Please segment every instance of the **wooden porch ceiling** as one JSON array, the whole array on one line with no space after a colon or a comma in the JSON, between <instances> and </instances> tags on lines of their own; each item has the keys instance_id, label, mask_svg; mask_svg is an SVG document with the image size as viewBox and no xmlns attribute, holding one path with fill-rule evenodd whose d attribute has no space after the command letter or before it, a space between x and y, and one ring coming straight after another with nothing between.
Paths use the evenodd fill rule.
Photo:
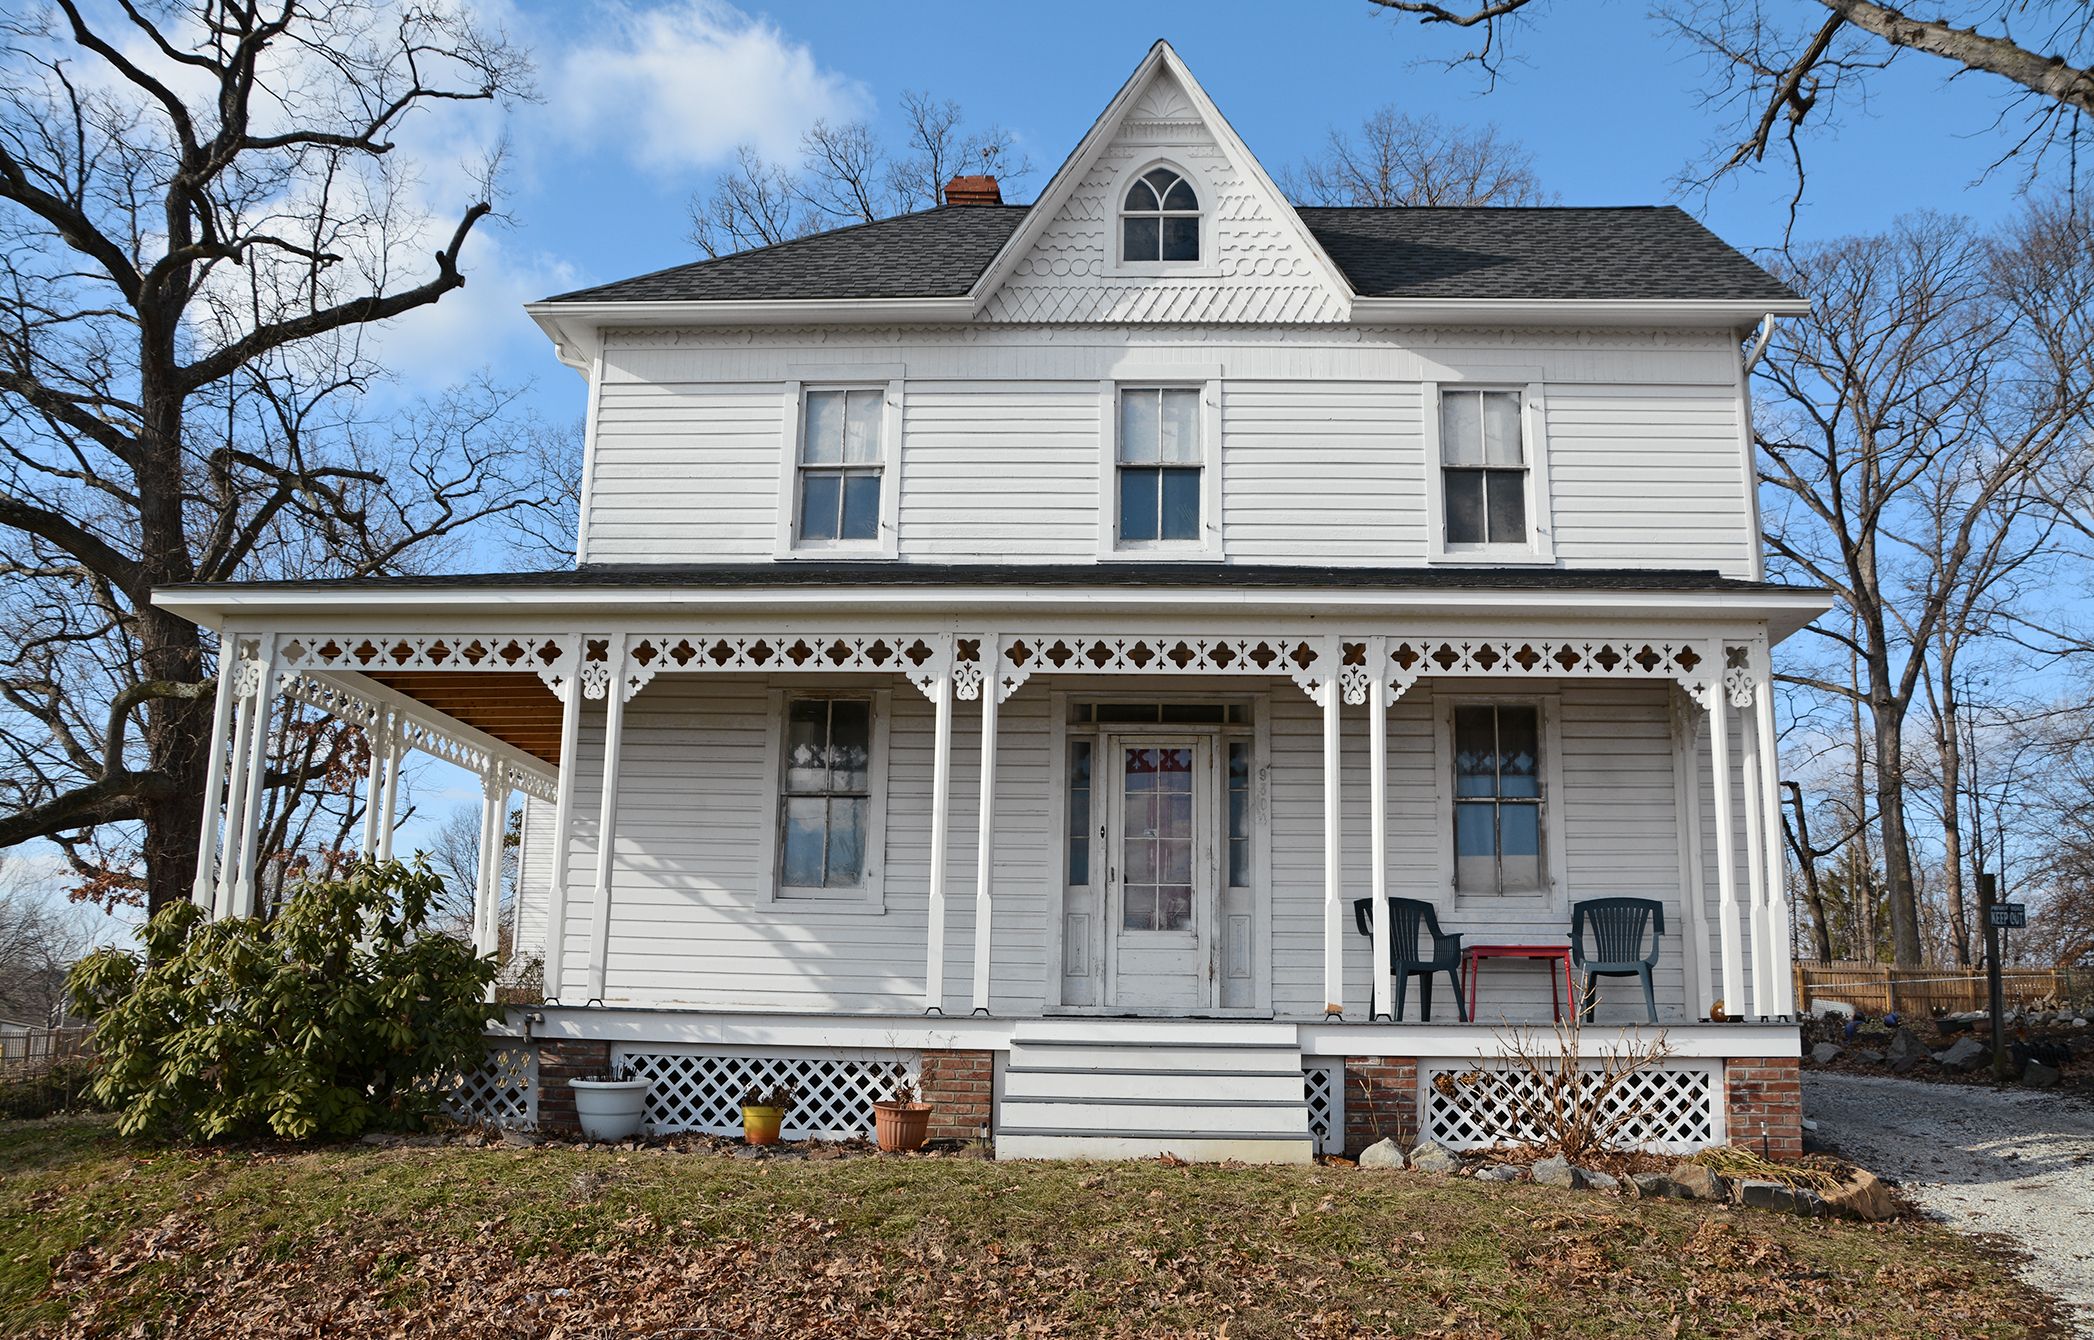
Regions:
<instances>
[{"instance_id":1,"label":"wooden porch ceiling","mask_svg":"<svg viewBox=\"0 0 2094 1340\"><path fill-rule=\"evenodd\" d=\"M366 671L367 677L465 724L477 728L554 767L558 767L562 705L536 673L488 671L448 672Z\"/></svg>"}]
</instances>

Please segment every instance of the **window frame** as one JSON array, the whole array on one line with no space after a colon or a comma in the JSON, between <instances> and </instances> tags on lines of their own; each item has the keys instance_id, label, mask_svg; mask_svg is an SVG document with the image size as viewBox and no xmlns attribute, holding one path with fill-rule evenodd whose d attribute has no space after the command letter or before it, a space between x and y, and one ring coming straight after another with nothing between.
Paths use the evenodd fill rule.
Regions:
<instances>
[{"instance_id":1,"label":"window frame","mask_svg":"<svg viewBox=\"0 0 2094 1340\"><path fill-rule=\"evenodd\" d=\"M1124 367L1100 384L1101 442L1098 505L1098 552L1101 559L1148 561L1218 561L1223 557L1222 498L1222 368L1180 365L1173 367ZM1199 392L1200 523L1195 539L1122 542L1120 535L1120 404L1123 391L1190 389Z\"/></svg>"},{"instance_id":2,"label":"window frame","mask_svg":"<svg viewBox=\"0 0 2094 1340\"><path fill-rule=\"evenodd\" d=\"M776 908L818 908L825 911L881 915L886 912L884 883L892 690L824 679L768 687L766 694L765 802L764 906ZM789 727L789 709L794 700L861 700L870 704L867 817L864 839L865 863L858 886L788 886L783 881L783 818L786 777L785 742Z\"/></svg>"},{"instance_id":3,"label":"window frame","mask_svg":"<svg viewBox=\"0 0 2094 1340\"><path fill-rule=\"evenodd\" d=\"M905 375L901 364L795 368L783 387L779 499L774 556L781 559L897 559ZM802 541L799 536L803 442L807 399L812 392L880 391L883 395L878 463L881 485L879 526L873 540Z\"/></svg>"},{"instance_id":4,"label":"window frame","mask_svg":"<svg viewBox=\"0 0 2094 1340\"><path fill-rule=\"evenodd\" d=\"M1109 272L1115 275L1213 277L1222 274L1216 254L1216 191L1203 171L1167 156L1141 160L1115 177L1107 203L1111 236L1108 240ZM1199 201L1198 216L1199 258L1191 261L1131 260L1125 255L1125 199L1135 181L1158 168L1168 169L1190 185Z\"/></svg>"},{"instance_id":5,"label":"window frame","mask_svg":"<svg viewBox=\"0 0 2094 1340\"><path fill-rule=\"evenodd\" d=\"M1554 692L1517 693L1453 690L1436 693L1433 705L1435 815L1438 888L1452 901L1451 906L1524 902L1551 911L1566 909L1567 838L1565 834L1560 695ZM1454 719L1458 707L1530 707L1536 710L1540 752L1538 817L1541 831L1539 887L1531 890L1483 890L1458 887L1455 846Z\"/></svg>"},{"instance_id":6,"label":"window frame","mask_svg":"<svg viewBox=\"0 0 2094 1340\"><path fill-rule=\"evenodd\" d=\"M1489 379L1454 376L1421 382L1421 426L1424 444L1427 518L1427 562L1454 564L1554 564L1556 560L1552 517L1545 387L1537 370L1523 380L1515 377L1512 370L1500 370ZM1498 392L1519 394L1525 481L1524 499L1528 536L1522 543L1451 544L1447 538L1444 453L1441 428L1443 397L1446 392Z\"/></svg>"}]
</instances>

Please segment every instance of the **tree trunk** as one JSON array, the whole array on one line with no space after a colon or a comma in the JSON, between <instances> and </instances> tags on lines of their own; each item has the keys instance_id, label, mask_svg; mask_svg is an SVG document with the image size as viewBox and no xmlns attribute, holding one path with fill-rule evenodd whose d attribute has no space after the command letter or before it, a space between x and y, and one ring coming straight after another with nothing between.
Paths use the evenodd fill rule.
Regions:
<instances>
[{"instance_id":1,"label":"tree trunk","mask_svg":"<svg viewBox=\"0 0 2094 1340\"><path fill-rule=\"evenodd\" d=\"M148 588L195 579L184 516L183 397L173 386L176 360L173 332L182 306L164 299L165 313L150 313L141 323L142 421L136 470L139 525L140 586ZM164 779L164 789L142 803L147 914L191 896L199 853L207 760L204 746L215 705L206 697L163 698L147 701L143 732L149 767ZM135 612L142 679L195 685L204 679L201 633L197 627L142 600Z\"/></svg>"},{"instance_id":2,"label":"tree trunk","mask_svg":"<svg viewBox=\"0 0 2094 1340\"><path fill-rule=\"evenodd\" d=\"M1888 689L1872 686L1870 700L1876 749L1875 790L1885 869L1886 894L1891 922L1893 962L1899 966L1918 966L1922 961L1915 881L1911 863L1910 838L1905 824L1901 718Z\"/></svg>"},{"instance_id":3,"label":"tree trunk","mask_svg":"<svg viewBox=\"0 0 2094 1340\"><path fill-rule=\"evenodd\" d=\"M1963 847L1959 808L1962 788L1962 762L1951 671L1945 665L1941 677L1940 737L1941 805L1943 840L1944 891L1948 907L1952 946L1957 965L1967 967L1971 962L1970 930L1966 912L1963 873Z\"/></svg>"}]
</instances>

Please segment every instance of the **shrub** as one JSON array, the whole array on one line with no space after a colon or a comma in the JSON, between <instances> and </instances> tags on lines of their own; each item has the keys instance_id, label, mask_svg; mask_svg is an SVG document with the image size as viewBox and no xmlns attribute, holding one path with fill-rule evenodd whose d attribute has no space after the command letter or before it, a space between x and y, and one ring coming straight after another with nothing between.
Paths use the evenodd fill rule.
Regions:
<instances>
[{"instance_id":1,"label":"shrub","mask_svg":"<svg viewBox=\"0 0 2094 1340\"><path fill-rule=\"evenodd\" d=\"M145 955L107 948L77 964L66 984L77 1009L95 1021L94 1044L100 1063L90 1094L116 1111L126 1135L152 1129L202 1139L272 1135L289 1139L353 1137L371 1128L418 1129L440 1109L442 1078L479 1063L485 1026L494 1013L484 1000L496 966L459 939L425 930L444 885L425 865L363 863L342 879L308 881L294 888L273 917L210 921L190 903L168 906L144 928Z\"/></svg>"}]
</instances>

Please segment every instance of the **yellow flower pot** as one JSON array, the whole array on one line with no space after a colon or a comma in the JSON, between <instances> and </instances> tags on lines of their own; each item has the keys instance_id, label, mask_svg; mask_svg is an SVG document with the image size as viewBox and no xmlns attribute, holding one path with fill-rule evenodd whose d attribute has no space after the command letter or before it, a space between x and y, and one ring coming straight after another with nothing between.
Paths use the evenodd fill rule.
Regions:
<instances>
[{"instance_id":1,"label":"yellow flower pot","mask_svg":"<svg viewBox=\"0 0 2094 1340\"><path fill-rule=\"evenodd\" d=\"M780 1131L786 1109L774 1106L743 1105L741 1109L745 1142L751 1145L765 1145L779 1143Z\"/></svg>"}]
</instances>

